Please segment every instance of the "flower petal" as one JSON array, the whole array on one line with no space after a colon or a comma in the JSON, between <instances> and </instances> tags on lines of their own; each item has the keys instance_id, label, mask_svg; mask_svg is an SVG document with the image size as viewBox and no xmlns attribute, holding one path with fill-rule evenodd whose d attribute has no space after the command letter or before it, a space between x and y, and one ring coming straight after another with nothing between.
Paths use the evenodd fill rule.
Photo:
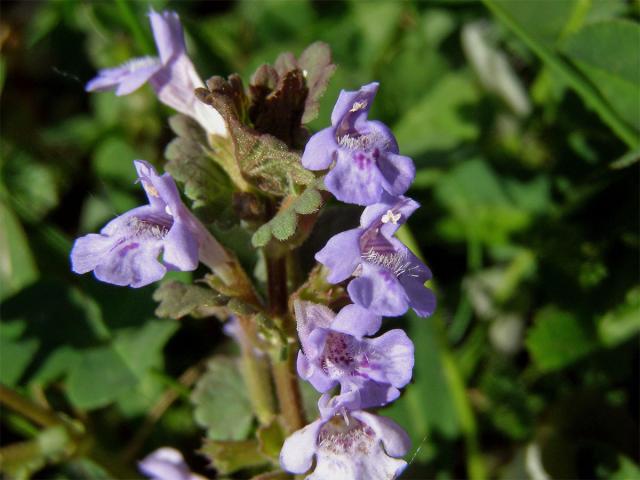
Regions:
<instances>
[{"instance_id":1,"label":"flower petal","mask_svg":"<svg viewBox=\"0 0 640 480\"><path fill-rule=\"evenodd\" d=\"M389 418L371 414L363 411L352 412L352 415L370 427L374 431L376 435L383 443L387 454L393 457L400 457L406 455L412 445L408 435L399 425Z\"/></svg>"},{"instance_id":2,"label":"flower petal","mask_svg":"<svg viewBox=\"0 0 640 480\"><path fill-rule=\"evenodd\" d=\"M330 127L318 132L311 137L305 147L301 160L302 165L306 168L312 170L323 170L329 168L333 160L334 153L338 147L336 141L334 128Z\"/></svg>"},{"instance_id":3,"label":"flower petal","mask_svg":"<svg viewBox=\"0 0 640 480\"><path fill-rule=\"evenodd\" d=\"M332 126L337 126L347 114L361 111L365 114L367 114L374 99L379 86L379 82L373 82L363 86L359 90L351 91L341 90L337 101L332 112L331 119ZM360 102L360 109L357 102Z\"/></svg>"},{"instance_id":4,"label":"flower petal","mask_svg":"<svg viewBox=\"0 0 640 480\"><path fill-rule=\"evenodd\" d=\"M364 262L361 276L351 281L348 286L348 292L351 299L357 304L377 314L385 316L398 316L404 314L408 308L408 303L404 289L392 272L385 268Z\"/></svg>"},{"instance_id":5,"label":"flower petal","mask_svg":"<svg viewBox=\"0 0 640 480\"><path fill-rule=\"evenodd\" d=\"M192 271L197 268L199 256L198 251L198 242L193 232L182 221L175 221L172 227L164 240L163 262L167 265L181 271Z\"/></svg>"},{"instance_id":6,"label":"flower petal","mask_svg":"<svg viewBox=\"0 0 640 480\"><path fill-rule=\"evenodd\" d=\"M157 49L163 64L167 63L174 57L185 53L186 49L183 30L178 14L172 11L164 11L159 13L151 9L149 12L149 17Z\"/></svg>"},{"instance_id":7,"label":"flower petal","mask_svg":"<svg viewBox=\"0 0 640 480\"><path fill-rule=\"evenodd\" d=\"M300 474L307 472L312 467L313 458L316 453L318 433L323 423L321 420L317 420L295 432L286 439L280 453L280 464L282 469L291 473Z\"/></svg>"},{"instance_id":8,"label":"flower petal","mask_svg":"<svg viewBox=\"0 0 640 480\"><path fill-rule=\"evenodd\" d=\"M132 93L146 83L152 76L158 72L161 67L159 64L155 64L140 68L130 72L121 79L115 91L116 96L123 96Z\"/></svg>"},{"instance_id":9,"label":"flower petal","mask_svg":"<svg viewBox=\"0 0 640 480\"><path fill-rule=\"evenodd\" d=\"M298 353L297 362L297 371L299 376L305 380L310 382L318 392L323 393L336 386L338 382L334 380L332 380L320 370L315 367L308 359L301 349Z\"/></svg>"},{"instance_id":10,"label":"flower petal","mask_svg":"<svg viewBox=\"0 0 640 480\"><path fill-rule=\"evenodd\" d=\"M162 241L137 241L133 239L122 243L110 251L96 267L94 271L96 278L102 281L116 285L138 288L160 280L166 274L166 268L157 260L162 246Z\"/></svg>"},{"instance_id":11,"label":"flower petal","mask_svg":"<svg viewBox=\"0 0 640 480\"><path fill-rule=\"evenodd\" d=\"M362 213L360 221L361 228L366 229L374 227L379 228L382 233L388 238L392 236L400 226L404 224L414 211L421 205L413 199L403 196L393 196L386 192L381 195L380 202L367 206ZM394 214L393 218L389 218L388 212ZM383 222L385 215L387 221Z\"/></svg>"},{"instance_id":12,"label":"flower petal","mask_svg":"<svg viewBox=\"0 0 640 480\"><path fill-rule=\"evenodd\" d=\"M351 276L361 261L359 241L363 231L360 229L352 229L337 234L330 239L325 246L315 256L316 260L329 268L330 273L327 277L327 281L331 283L338 283Z\"/></svg>"},{"instance_id":13,"label":"flower petal","mask_svg":"<svg viewBox=\"0 0 640 480\"><path fill-rule=\"evenodd\" d=\"M310 351L314 347L308 342L309 337L314 330L318 328L328 328L334 319L335 315L333 311L327 307L323 305L305 301L296 300L294 303L294 311L296 320L298 336L305 352Z\"/></svg>"},{"instance_id":14,"label":"flower petal","mask_svg":"<svg viewBox=\"0 0 640 480\"><path fill-rule=\"evenodd\" d=\"M381 316L373 313L359 305L351 304L342 308L335 318L331 325L332 330L351 335L358 338L361 338L366 335L374 335L380 328L382 320Z\"/></svg>"},{"instance_id":15,"label":"flower petal","mask_svg":"<svg viewBox=\"0 0 640 480\"><path fill-rule=\"evenodd\" d=\"M369 205L378 202L383 191L382 184L383 179L379 169L375 163L371 152L353 151L339 148L335 167L325 176L325 186L337 199L346 203L361 205Z\"/></svg>"},{"instance_id":16,"label":"flower petal","mask_svg":"<svg viewBox=\"0 0 640 480\"><path fill-rule=\"evenodd\" d=\"M415 311L418 316L425 317L432 315L436 307L436 298L433 292L425 286L423 281L418 280L414 278L409 277L401 280L407 296L408 298L409 304Z\"/></svg>"},{"instance_id":17,"label":"flower petal","mask_svg":"<svg viewBox=\"0 0 640 480\"><path fill-rule=\"evenodd\" d=\"M138 465L141 472L153 480L189 480L197 477L192 475L182 455L178 450L168 447L164 447L153 452L140 461Z\"/></svg>"},{"instance_id":18,"label":"flower petal","mask_svg":"<svg viewBox=\"0 0 640 480\"><path fill-rule=\"evenodd\" d=\"M400 195L406 192L413 181L415 177L415 166L412 159L408 157L391 153L383 153L378 161L378 165L383 178L383 185L386 191L394 195Z\"/></svg>"},{"instance_id":19,"label":"flower petal","mask_svg":"<svg viewBox=\"0 0 640 480\"><path fill-rule=\"evenodd\" d=\"M372 353L367 355L369 364L366 371L371 379L380 383L388 383L398 388L402 388L410 382L412 375L412 371L414 364L414 346L412 342L403 330L399 329L394 329L376 338L363 340L367 345L367 350Z\"/></svg>"},{"instance_id":20,"label":"flower petal","mask_svg":"<svg viewBox=\"0 0 640 480\"><path fill-rule=\"evenodd\" d=\"M113 247L115 242L113 238L105 235L95 234L89 234L77 239L74 244L70 255L72 266L72 271L79 274L83 274L95 269L97 265L101 263L105 257Z\"/></svg>"}]
</instances>

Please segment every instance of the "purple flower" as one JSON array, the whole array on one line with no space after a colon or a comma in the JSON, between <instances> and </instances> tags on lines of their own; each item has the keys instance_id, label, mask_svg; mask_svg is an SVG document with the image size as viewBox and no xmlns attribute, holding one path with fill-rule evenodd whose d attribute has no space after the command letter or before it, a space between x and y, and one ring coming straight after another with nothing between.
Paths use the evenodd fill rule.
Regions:
<instances>
[{"instance_id":1,"label":"purple flower","mask_svg":"<svg viewBox=\"0 0 640 480\"><path fill-rule=\"evenodd\" d=\"M92 271L99 280L121 286L141 287L161 279L168 270L192 271L197 267L199 258L213 269L224 264L228 258L225 251L183 204L173 178L167 173L160 176L148 162L137 159L134 163L141 183L148 197L150 204L132 209L109 222L98 234L89 234L77 239L71 252L72 271L80 274ZM158 258L162 252L162 262Z\"/></svg>"},{"instance_id":2,"label":"purple flower","mask_svg":"<svg viewBox=\"0 0 640 480\"><path fill-rule=\"evenodd\" d=\"M178 450L167 447L163 447L153 452L143 459L138 465L141 472L146 476L153 480L204 480L204 477L191 472L182 455Z\"/></svg>"},{"instance_id":3,"label":"purple flower","mask_svg":"<svg viewBox=\"0 0 640 480\"><path fill-rule=\"evenodd\" d=\"M394 197L384 194L380 202L364 209L361 218L361 227L340 233L331 238L323 249L315 255L315 259L330 269L329 282L338 283L353 275L357 277L351 281L347 288L353 302L379 315L392 316L403 315L411 306L419 316L430 316L435 308L435 297L431 291L424 286L425 281L431 278L431 271L409 249L393 236L396 231L419 205L413 200L406 197Z\"/></svg>"},{"instance_id":4,"label":"purple flower","mask_svg":"<svg viewBox=\"0 0 640 480\"><path fill-rule=\"evenodd\" d=\"M299 337L303 349L298 353L297 368L300 376L311 383L319 392L326 392L340 383L340 395L335 397L323 408L345 408L351 410L382 406L396 399L400 393L398 389L404 387L411 379L414 362L414 345L402 330L395 329L375 338L362 338L377 332L382 318L356 305L347 305L336 315L327 307L309 302L297 301L294 305Z\"/></svg>"},{"instance_id":5,"label":"purple flower","mask_svg":"<svg viewBox=\"0 0 640 480\"><path fill-rule=\"evenodd\" d=\"M336 198L344 202L362 205L369 205L380 201L383 190L395 196L405 193L415 176L415 166L409 157L399 155L398 145L393 135L385 125L378 121L367 120L368 113L378 88L378 83L374 82L364 86L357 91L342 91L332 113L331 120L332 126L322 130L311 137L307 144L301 160L305 167L312 170L326 170L335 162L325 179L325 185Z\"/></svg>"},{"instance_id":6,"label":"purple flower","mask_svg":"<svg viewBox=\"0 0 640 480\"><path fill-rule=\"evenodd\" d=\"M314 471L307 476L307 480L386 480L397 478L407 466L406 462L398 458L404 456L410 448L410 441L406 432L392 420L362 411L353 411L340 416L334 416L329 419L319 419L299 430L286 439L280 454L280 465L286 471L297 474L304 474L312 468L314 455L316 459Z\"/></svg>"},{"instance_id":7,"label":"purple flower","mask_svg":"<svg viewBox=\"0 0 640 480\"><path fill-rule=\"evenodd\" d=\"M126 95L136 90L148 81L156 93L160 101L180 112L193 118L200 123L208 133L226 136L226 127L221 115L213 108L198 101L194 94L195 89L204 85L187 54L182 27L177 13L170 11L160 13L150 10L149 16L159 57L145 57L133 59L118 67L101 70L97 77L87 83L86 91L102 91L114 88L117 96Z\"/></svg>"}]
</instances>

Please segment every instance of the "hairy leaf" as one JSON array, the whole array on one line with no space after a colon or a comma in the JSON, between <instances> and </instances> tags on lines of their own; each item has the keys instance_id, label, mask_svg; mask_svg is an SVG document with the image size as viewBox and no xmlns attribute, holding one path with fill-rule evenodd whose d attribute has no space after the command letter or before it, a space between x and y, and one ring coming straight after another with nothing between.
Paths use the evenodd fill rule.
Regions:
<instances>
[{"instance_id":1,"label":"hairy leaf","mask_svg":"<svg viewBox=\"0 0 640 480\"><path fill-rule=\"evenodd\" d=\"M175 281L162 282L153 295L154 300L160 302L156 310L156 315L160 317L178 319L202 309L224 305L229 301L227 297L209 288L194 285L190 285Z\"/></svg>"},{"instance_id":2,"label":"hairy leaf","mask_svg":"<svg viewBox=\"0 0 640 480\"><path fill-rule=\"evenodd\" d=\"M229 474L245 468L256 467L269 463L268 459L260 452L259 446L257 440L235 441L221 441L205 440L200 452L209 459L212 464L220 474Z\"/></svg>"},{"instance_id":3,"label":"hairy leaf","mask_svg":"<svg viewBox=\"0 0 640 480\"><path fill-rule=\"evenodd\" d=\"M266 245L272 237L281 241L286 241L293 237L298 226L299 216L314 214L320 209L323 203L322 195L319 189L315 186L308 186L302 194L296 197L291 197L285 200L279 212L268 222L262 225L255 233L252 238L252 242L255 247L262 247Z\"/></svg>"},{"instance_id":4,"label":"hairy leaf","mask_svg":"<svg viewBox=\"0 0 640 480\"><path fill-rule=\"evenodd\" d=\"M191 399L195 407L194 416L197 423L207 430L207 437L212 440L245 440L250 431L253 418L252 409L237 360L227 357L218 356L209 361L206 372L199 380L192 394Z\"/></svg>"},{"instance_id":5,"label":"hairy leaf","mask_svg":"<svg viewBox=\"0 0 640 480\"><path fill-rule=\"evenodd\" d=\"M171 129L179 136L169 143L165 151L165 156L168 161L165 168L177 181L183 183L185 195L193 201L193 207L197 213L207 221L211 222L230 213L232 187L229 178L221 168L219 164L224 165L224 157L230 154L224 151L222 144L215 152L208 148L206 139L202 130L194 121L183 115L176 115L170 118Z\"/></svg>"}]
</instances>

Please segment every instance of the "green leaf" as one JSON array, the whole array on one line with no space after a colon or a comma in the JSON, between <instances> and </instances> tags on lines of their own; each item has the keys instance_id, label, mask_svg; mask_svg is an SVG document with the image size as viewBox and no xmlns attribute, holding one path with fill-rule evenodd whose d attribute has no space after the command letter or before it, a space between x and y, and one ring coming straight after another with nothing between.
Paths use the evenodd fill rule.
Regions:
<instances>
[{"instance_id":1,"label":"green leaf","mask_svg":"<svg viewBox=\"0 0 640 480\"><path fill-rule=\"evenodd\" d=\"M277 461L286 436L281 424L275 419L269 426L263 426L259 428L256 435L259 443L259 451L266 456L271 458Z\"/></svg>"},{"instance_id":2,"label":"green leaf","mask_svg":"<svg viewBox=\"0 0 640 480\"><path fill-rule=\"evenodd\" d=\"M322 195L317 186L308 186L303 193L296 197L285 199L284 205L270 221L262 225L254 234L252 238L252 243L255 248L264 247L270 240L272 236L281 241L290 241L296 232L299 221L299 216L304 215L310 215L316 213L321 207L323 203ZM296 238L294 243L297 245L305 238L303 231L303 238Z\"/></svg>"},{"instance_id":3,"label":"green leaf","mask_svg":"<svg viewBox=\"0 0 640 480\"><path fill-rule=\"evenodd\" d=\"M298 63L303 72L308 90L303 114L301 122L306 125L318 116L320 106L319 101L326 89L330 79L337 67L332 62L331 50L328 44L321 42L315 42L305 49L298 59Z\"/></svg>"},{"instance_id":4,"label":"green leaf","mask_svg":"<svg viewBox=\"0 0 640 480\"><path fill-rule=\"evenodd\" d=\"M570 21L572 3L566 2L550 2L543 10L535 0L516 1L512 0L484 0L485 4L497 18L509 28L530 48L535 52L560 79L576 91L587 105L598 113L604 122L630 147L636 147L640 142L637 132L621 119L615 110L600 94L594 85L590 83L561 58L556 44L562 33L566 33L565 29L570 30L571 24L560 26ZM554 15L552 8L565 11L559 15ZM576 5L580 7L580 2Z\"/></svg>"},{"instance_id":5,"label":"green leaf","mask_svg":"<svg viewBox=\"0 0 640 480\"><path fill-rule=\"evenodd\" d=\"M179 136L170 142L165 151L165 156L168 161L165 168L177 181L184 184L185 195L193 201L193 207L196 213L208 221L212 222L229 214L232 188L229 178L221 168L218 162L224 162L223 157L228 154L222 147L214 152L205 147L207 142L203 131L193 120L183 115L175 115L169 119L171 128Z\"/></svg>"},{"instance_id":6,"label":"green leaf","mask_svg":"<svg viewBox=\"0 0 640 480\"><path fill-rule=\"evenodd\" d=\"M38 273L27 239L21 226L14 214L4 203L0 201L0 260L0 300L4 300L36 280Z\"/></svg>"},{"instance_id":7,"label":"green leaf","mask_svg":"<svg viewBox=\"0 0 640 480\"><path fill-rule=\"evenodd\" d=\"M169 339L175 332L178 329L179 323L171 320L149 320L140 327L124 329L119 331L114 339L113 346L116 352L118 352L131 371L141 378L149 369L156 367L161 367L163 362L162 350Z\"/></svg>"},{"instance_id":8,"label":"green leaf","mask_svg":"<svg viewBox=\"0 0 640 480\"><path fill-rule=\"evenodd\" d=\"M627 293L625 302L618 306L612 311L600 318L598 322L598 331L601 341L606 345L610 347L617 345L631 338L640 331L640 286L636 286Z\"/></svg>"},{"instance_id":9,"label":"green leaf","mask_svg":"<svg viewBox=\"0 0 640 480\"><path fill-rule=\"evenodd\" d=\"M637 22L619 19L600 22L587 25L567 38L562 49L565 53L591 81L622 118L640 133L640 109L638 105L640 92L640 64L638 60L638 46L640 42L640 26Z\"/></svg>"},{"instance_id":10,"label":"green leaf","mask_svg":"<svg viewBox=\"0 0 640 480\"><path fill-rule=\"evenodd\" d=\"M137 176L133 163L134 159L139 158L136 150L127 142L118 136L110 136L101 142L96 148L93 154L93 167L99 178L115 182L120 185L134 187Z\"/></svg>"},{"instance_id":11,"label":"green leaf","mask_svg":"<svg viewBox=\"0 0 640 480\"><path fill-rule=\"evenodd\" d=\"M531 216L525 211L517 207L507 194L497 175L483 159L473 159L463 162L441 177L435 188L435 197L451 214L437 225L444 236L461 241L471 238L482 241L489 245L493 245L506 242L510 233L526 228ZM514 183L512 189L519 185L518 194L524 201L528 201L526 192L522 192L522 185Z\"/></svg>"},{"instance_id":12,"label":"green leaf","mask_svg":"<svg viewBox=\"0 0 640 480\"><path fill-rule=\"evenodd\" d=\"M199 425L207 430L207 437L212 440L243 440L247 438L253 422L253 416L252 409L237 360L232 358L218 356L209 361L206 372L199 380L192 394L191 399L195 407L194 418Z\"/></svg>"},{"instance_id":13,"label":"green leaf","mask_svg":"<svg viewBox=\"0 0 640 480\"><path fill-rule=\"evenodd\" d=\"M570 365L595 350L598 346L590 330L572 313L561 310L554 306L548 306L537 313L534 320L534 325L529 329L526 340L526 345L534 362L541 371L546 372L560 369Z\"/></svg>"},{"instance_id":14,"label":"green leaf","mask_svg":"<svg viewBox=\"0 0 640 480\"><path fill-rule=\"evenodd\" d=\"M412 156L431 150L451 149L466 141L473 141L479 135L479 125L473 117L473 109L478 100L478 91L469 75L463 72L447 74L417 102L395 126L394 131L403 154Z\"/></svg>"},{"instance_id":15,"label":"green leaf","mask_svg":"<svg viewBox=\"0 0 640 480\"><path fill-rule=\"evenodd\" d=\"M178 319L196 312L200 309L227 304L228 298L209 288L186 284L176 281L165 281L154 292L153 299L160 303L156 310L157 317L166 317L174 319Z\"/></svg>"},{"instance_id":16,"label":"green leaf","mask_svg":"<svg viewBox=\"0 0 640 480\"><path fill-rule=\"evenodd\" d=\"M1 379L2 383L10 387L15 386L18 382L31 362L35 353L36 353L40 342L37 338L22 339L18 339L16 335L11 335L4 323L0 332L0 365ZM24 327L24 322L11 322L15 324L21 323Z\"/></svg>"},{"instance_id":17,"label":"green leaf","mask_svg":"<svg viewBox=\"0 0 640 480\"><path fill-rule=\"evenodd\" d=\"M126 364L121 355L109 346L88 349L80 352L81 357L79 362L72 367L66 383L69 399L77 408L89 410L106 406L116 400L121 394L130 390L137 385L138 379L130 367Z\"/></svg>"},{"instance_id":18,"label":"green leaf","mask_svg":"<svg viewBox=\"0 0 640 480\"><path fill-rule=\"evenodd\" d=\"M257 440L235 441L219 441L205 440L200 452L209 459L211 463L220 474L229 474L245 468L256 467L269 463L268 459L260 452Z\"/></svg>"},{"instance_id":19,"label":"green leaf","mask_svg":"<svg viewBox=\"0 0 640 480\"><path fill-rule=\"evenodd\" d=\"M626 480L640 478L640 466L629 458L623 455L618 455L618 466L616 471L612 472L608 478L611 480Z\"/></svg>"}]
</instances>

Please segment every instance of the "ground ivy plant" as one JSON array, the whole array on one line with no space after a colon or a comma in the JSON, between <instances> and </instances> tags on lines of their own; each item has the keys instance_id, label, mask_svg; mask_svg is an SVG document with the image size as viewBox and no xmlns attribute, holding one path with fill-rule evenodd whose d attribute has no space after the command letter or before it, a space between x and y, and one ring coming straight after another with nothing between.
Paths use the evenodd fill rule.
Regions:
<instances>
[{"instance_id":1,"label":"ground ivy plant","mask_svg":"<svg viewBox=\"0 0 640 480\"><path fill-rule=\"evenodd\" d=\"M428 267L394 235L420 205L404 195L416 175L412 158L401 155L395 136L384 123L367 118L380 84L374 81L354 91L342 90L335 104L329 126L310 137L305 125L318 116L318 101L335 69L328 45L314 42L299 57L287 52L256 70L246 85L239 75L215 76L203 83L187 53L181 24L176 12L148 13L159 56L133 59L118 67L102 70L86 87L88 91L115 90L116 95L127 95L149 82L160 101L180 113L169 121L176 138L166 148L165 174L147 160L131 159L149 203L117 216L100 230L77 239L71 252L72 270L79 274L93 272L97 280L134 289L157 282L158 316L178 319L189 314L216 317L225 322L224 331L238 342L239 356L213 356L192 394L196 421L208 429L201 451L220 475L246 469L262 479L304 474L313 479L390 479L398 477L408 464L404 458L411 446L403 427L373 411L396 400L412 378L415 345L401 328L382 329L384 317L398 317L412 308L419 317L428 317L435 311L435 296L424 284L432 277ZM315 255L318 264L304 277L300 262L300 247L311 235L322 207L331 199L363 207L359 227L335 233ZM140 472L154 479L195 479L181 453L169 445L151 453L139 462ZM265 274L247 271L232 248L225 247L221 225L233 225L250 233L253 247L261 250ZM163 279L168 271L206 271L192 284ZM300 379L315 388L315 409L305 409Z\"/></svg>"}]
</instances>

